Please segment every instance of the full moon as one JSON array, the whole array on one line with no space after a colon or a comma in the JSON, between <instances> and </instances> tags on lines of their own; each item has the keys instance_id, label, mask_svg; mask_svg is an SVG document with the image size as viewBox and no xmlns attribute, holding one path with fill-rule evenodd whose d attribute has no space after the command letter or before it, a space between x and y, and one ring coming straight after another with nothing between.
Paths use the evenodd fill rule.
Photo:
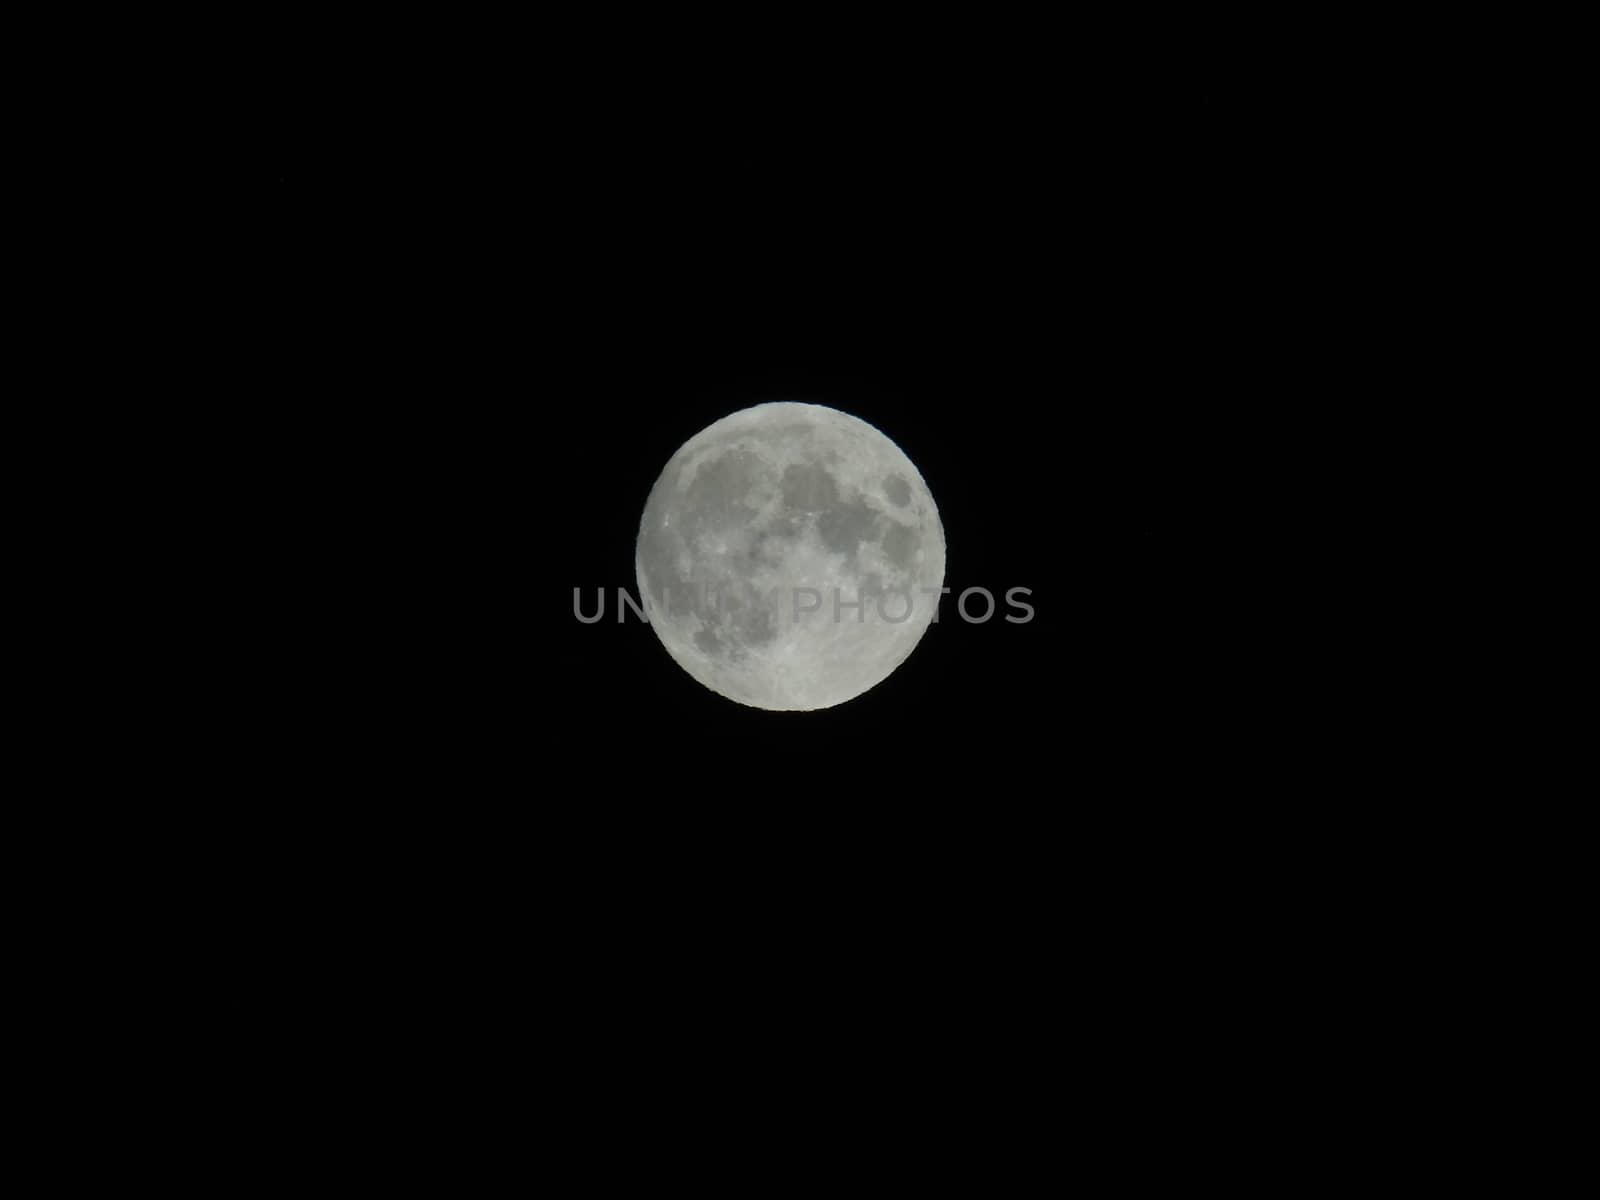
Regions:
<instances>
[{"instance_id":1,"label":"full moon","mask_svg":"<svg viewBox=\"0 0 1600 1200\"><path fill-rule=\"evenodd\" d=\"M909 656L934 618L945 571L945 541L937 509L922 475L893 441L867 422L829 407L802 403L767 403L732 413L689 439L666 464L645 505L636 548L637 579L647 618L670 656L698 682L732 701L766 710L817 710L841 704L879 684Z\"/></svg>"}]
</instances>

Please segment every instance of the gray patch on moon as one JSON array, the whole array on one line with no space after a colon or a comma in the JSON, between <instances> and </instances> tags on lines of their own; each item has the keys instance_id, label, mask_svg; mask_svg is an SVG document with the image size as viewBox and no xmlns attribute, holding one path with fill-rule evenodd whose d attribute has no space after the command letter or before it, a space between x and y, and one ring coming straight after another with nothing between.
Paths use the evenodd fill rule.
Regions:
<instances>
[{"instance_id":1,"label":"gray patch on moon","mask_svg":"<svg viewBox=\"0 0 1600 1200\"><path fill-rule=\"evenodd\" d=\"M795 538L795 533L773 531L756 532L748 554L747 570L752 571L762 568L779 569L784 565Z\"/></svg>"},{"instance_id":2,"label":"gray patch on moon","mask_svg":"<svg viewBox=\"0 0 1600 1200\"><path fill-rule=\"evenodd\" d=\"M761 604L753 604L744 609L737 624L740 635L740 639L745 646L768 646L776 640L777 634L772 610Z\"/></svg>"},{"instance_id":3,"label":"gray patch on moon","mask_svg":"<svg viewBox=\"0 0 1600 1200\"><path fill-rule=\"evenodd\" d=\"M897 566L903 569L909 569L916 549L918 538L915 530L905 525L895 524L883 537L883 547L886 557Z\"/></svg>"},{"instance_id":4,"label":"gray patch on moon","mask_svg":"<svg viewBox=\"0 0 1600 1200\"><path fill-rule=\"evenodd\" d=\"M911 490L908 482L902 477L898 475L890 475L884 481L883 486L885 494L891 502L900 507L905 507L909 505L911 498Z\"/></svg>"},{"instance_id":5,"label":"gray patch on moon","mask_svg":"<svg viewBox=\"0 0 1600 1200\"><path fill-rule=\"evenodd\" d=\"M735 449L702 463L685 488L682 507L686 520L692 524L687 536L706 528L718 528L745 522L755 513L744 502L760 479L762 463L759 457L746 450Z\"/></svg>"},{"instance_id":6,"label":"gray patch on moon","mask_svg":"<svg viewBox=\"0 0 1600 1200\"><path fill-rule=\"evenodd\" d=\"M826 548L853 558L858 547L868 539L878 518L873 509L858 501L846 506L837 506L819 514L817 525L819 538Z\"/></svg>"},{"instance_id":7,"label":"gray patch on moon","mask_svg":"<svg viewBox=\"0 0 1600 1200\"><path fill-rule=\"evenodd\" d=\"M798 540L803 534L806 527L804 521L790 514L780 513L768 522L761 536L776 544L773 548L787 550L787 544Z\"/></svg>"},{"instance_id":8,"label":"gray patch on moon","mask_svg":"<svg viewBox=\"0 0 1600 1200\"><path fill-rule=\"evenodd\" d=\"M792 464L785 469L782 479L783 501L788 507L804 511L825 511L838 504L837 480L823 466L812 464Z\"/></svg>"},{"instance_id":9,"label":"gray patch on moon","mask_svg":"<svg viewBox=\"0 0 1600 1200\"><path fill-rule=\"evenodd\" d=\"M772 595L763 593L747 581L704 587L693 599L690 610L700 625L692 640L708 656L736 662L743 658L747 648L768 646L776 640L779 634Z\"/></svg>"}]
</instances>

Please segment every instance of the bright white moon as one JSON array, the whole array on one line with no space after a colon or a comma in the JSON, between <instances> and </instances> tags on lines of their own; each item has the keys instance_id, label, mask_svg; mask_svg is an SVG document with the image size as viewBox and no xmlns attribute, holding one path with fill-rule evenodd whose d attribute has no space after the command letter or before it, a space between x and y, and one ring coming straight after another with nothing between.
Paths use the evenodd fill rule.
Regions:
<instances>
[{"instance_id":1,"label":"bright white moon","mask_svg":"<svg viewBox=\"0 0 1600 1200\"><path fill-rule=\"evenodd\" d=\"M934 617L945 568L945 540L935 504L920 473L890 438L858 418L821 405L771 402L742 410L712 424L682 446L663 470L645 506L636 551L637 578L647 617L669 654L696 680L732 701L769 710L815 710L844 703L880 683L911 653Z\"/></svg>"}]
</instances>

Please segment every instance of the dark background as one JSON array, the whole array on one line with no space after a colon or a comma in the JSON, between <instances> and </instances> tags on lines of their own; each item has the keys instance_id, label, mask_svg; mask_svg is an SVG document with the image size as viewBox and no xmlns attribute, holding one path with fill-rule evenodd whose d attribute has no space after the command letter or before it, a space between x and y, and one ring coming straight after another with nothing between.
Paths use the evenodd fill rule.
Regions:
<instances>
[{"instance_id":1,"label":"dark background","mask_svg":"<svg viewBox=\"0 0 1600 1200\"><path fill-rule=\"evenodd\" d=\"M1311 168L1296 154L1312 117L1278 114L1222 79L1174 75L1166 87L1124 88L1109 76L1082 76L1054 92L1048 76L1024 72L1004 89L930 88L918 104L857 95L825 105L768 88L747 106L590 95L576 109L499 93L489 81L341 108L282 145L282 170L265 182L270 402L259 409L277 494L263 527L292 564L262 661L303 681L306 717L327 718L316 745L388 786L458 795L503 834L490 850L568 832L594 854L700 858L759 874L821 854L885 865L912 859L1055 886L1057 856L1085 856L1102 872L1122 854L1192 860L1197 838L1224 844L1261 815L1245 797L1275 772L1288 713L1276 700L1298 650L1276 628L1301 581L1278 570L1294 478L1309 468L1334 365L1308 346L1312 321L1284 281L1329 250L1292 201ZM865 418L899 442L928 480L946 528L949 568L941 621L888 681L836 710L769 714L727 702L687 678L640 621L616 624L616 587L632 588L636 523L655 476L683 440L734 409L778 398L826 403ZM967 586L994 592L997 616L981 626L958 619L954 599ZM584 626L573 616L573 589L606 589L608 620ZM1032 623L1005 623L1007 588L1031 588Z\"/></svg>"},{"instance_id":2,"label":"dark background","mask_svg":"<svg viewBox=\"0 0 1600 1200\"><path fill-rule=\"evenodd\" d=\"M262 472L247 544L265 550L250 595L263 614L250 659L265 698L246 761L265 793L248 844L271 847L288 906L318 963L363 995L405 961L430 965L421 993L441 1003L450 977L494 1037L535 1009L608 1068L686 1072L695 1037L722 1043L796 1005L813 1015L781 1040L796 1069L839 1036L867 1039L910 1080L1059 1052L1219 1071L1217 1024L1269 1022L1243 981L1271 976L1266 996L1297 988L1308 967L1293 956L1323 903L1287 904L1335 820L1311 800L1328 761L1295 753L1307 715L1294 698L1309 638L1284 618L1307 584L1281 567L1294 537L1294 480L1311 467L1335 372L1287 282L1331 250L1293 200L1309 183L1303 120L1217 78L990 68L975 81L818 104L815 85L657 105L646 92L524 93L487 72L455 88L388 93L284 140L281 169L263 181L264 355L250 462ZM842 706L815 713L769 713L737 706L691 681L639 620L616 623L616 587L632 589L636 525L655 476L685 439L736 408L778 399L825 402L878 425L918 464L940 509L949 550L943 618L888 681ZM988 587L1001 606L986 625L959 620L955 594ZM607 591L607 620L578 623L573 589ZM1004 590L1029 587L1033 622L1005 623ZM925 1053L942 1020L982 1037Z\"/></svg>"},{"instance_id":3,"label":"dark background","mask_svg":"<svg viewBox=\"0 0 1600 1200\"><path fill-rule=\"evenodd\" d=\"M401 697L448 678L461 715L450 737L536 738L550 779L651 809L661 788L736 807L779 793L850 809L858 792L885 814L975 789L1004 804L1071 785L1169 787L1236 697L1224 660L1233 622L1271 599L1233 574L1250 547L1263 469L1293 471L1293 443L1269 452L1285 320L1240 231L1261 238L1239 155L1206 109L1134 98L1089 120L1015 109L1016 120L950 105L892 119L802 107L710 123L638 114L530 129L502 120L360 126L275 182L289 299L282 330L307 383L288 403L315 433L296 445L309 516L328 503L312 548L355 596L384 596L410 654L376 668ZM675 667L642 623L614 624L616 586L633 587L632 547L645 495L676 446L728 411L776 398L829 403L879 425L918 463L940 507L950 552L943 620L885 684L834 711L780 715L745 709L703 690ZM955 596L973 585L996 594L996 618L981 626L956 619ZM572 589L607 589L608 621L587 627L573 617ZM1032 623L1005 623L1005 590L1031 588Z\"/></svg>"}]
</instances>

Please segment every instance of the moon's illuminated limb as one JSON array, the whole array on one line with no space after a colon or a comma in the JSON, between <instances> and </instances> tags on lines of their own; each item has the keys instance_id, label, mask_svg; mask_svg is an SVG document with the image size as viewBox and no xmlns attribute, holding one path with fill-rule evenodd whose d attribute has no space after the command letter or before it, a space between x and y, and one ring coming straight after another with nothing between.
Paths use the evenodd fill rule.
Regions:
<instances>
[{"instance_id":1,"label":"moon's illuminated limb","mask_svg":"<svg viewBox=\"0 0 1600 1200\"><path fill-rule=\"evenodd\" d=\"M935 504L918 470L888 437L859 418L817 404L773 403L742 410L712 424L679 448L654 485L642 518L636 554L638 583L650 623L673 658L706 687L740 703L766 709L805 710L831 707L859 695L886 678L914 648L932 620L945 566L944 536Z\"/></svg>"}]
</instances>

